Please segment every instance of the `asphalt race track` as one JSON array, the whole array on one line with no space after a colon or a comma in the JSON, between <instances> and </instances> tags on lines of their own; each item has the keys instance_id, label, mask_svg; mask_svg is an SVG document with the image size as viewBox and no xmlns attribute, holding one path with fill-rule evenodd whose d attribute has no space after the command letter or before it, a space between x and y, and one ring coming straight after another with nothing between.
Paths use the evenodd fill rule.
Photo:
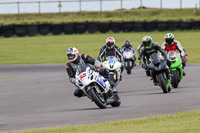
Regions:
<instances>
[{"instance_id":1,"label":"asphalt race track","mask_svg":"<svg viewBox=\"0 0 200 133\"><path fill-rule=\"evenodd\" d=\"M199 78L200 72L200 65L196 64L188 64L185 70L187 76L183 78L179 85L179 88L173 90L167 94L163 94L161 89L153 84L149 77L146 77L144 70L138 65L132 71L132 75L127 75L125 71L123 73L123 79L117 88L122 102L121 106L114 108L109 106L105 109L100 109L86 97L82 98L77 98L73 96L74 86L69 82L67 74L65 70L65 64L57 64L53 65L0 65L0 76L17 76L17 78L0 79L0 132L5 131L22 130L38 128L57 127L70 125L96 123L129 119L141 117L152 116L163 114L169 114L191 110L200 109L200 82Z\"/></svg>"}]
</instances>

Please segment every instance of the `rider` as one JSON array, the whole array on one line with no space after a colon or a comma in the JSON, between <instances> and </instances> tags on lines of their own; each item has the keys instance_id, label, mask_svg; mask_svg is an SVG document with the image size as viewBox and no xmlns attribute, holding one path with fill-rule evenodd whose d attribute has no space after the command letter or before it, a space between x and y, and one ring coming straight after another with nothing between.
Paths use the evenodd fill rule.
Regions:
<instances>
[{"instance_id":1,"label":"rider","mask_svg":"<svg viewBox=\"0 0 200 133\"><path fill-rule=\"evenodd\" d=\"M174 35L171 33L167 33L164 38L165 38L165 41L162 45L162 49L166 50L167 52L167 53L171 50L178 51L180 53L182 61L183 67L183 69L186 65L186 62L184 58L185 58L185 54L186 54L184 49L179 41L175 40L174 39ZM184 71L183 74L184 77L186 75Z\"/></svg>"},{"instance_id":2,"label":"rider","mask_svg":"<svg viewBox=\"0 0 200 133\"><path fill-rule=\"evenodd\" d=\"M120 59L121 64L122 62L121 72L122 74L123 68L124 70L123 63L124 61L123 56L121 52L119 47L115 45L115 39L112 37L108 37L106 40L106 45L105 45L102 47L101 47L99 55L97 59L98 60L101 62L105 61L106 59L106 57L111 56L119 57ZM122 76L120 76L120 80L122 80Z\"/></svg>"},{"instance_id":3,"label":"rider","mask_svg":"<svg viewBox=\"0 0 200 133\"><path fill-rule=\"evenodd\" d=\"M131 51L132 51L134 55L133 58L134 62L134 66L136 66L135 61L136 59L135 55L135 51L132 45L131 45L129 40L126 40L123 46L122 47L122 51L121 49L122 53L126 50L124 49L131 49Z\"/></svg>"},{"instance_id":4,"label":"rider","mask_svg":"<svg viewBox=\"0 0 200 133\"><path fill-rule=\"evenodd\" d=\"M68 74L70 82L73 84L75 84L75 77L76 69L77 69L79 65L84 64L89 64L97 66L96 65L97 61L90 56L86 54L79 55L79 52L77 48L73 47L72 47L68 49L66 54L67 54L68 59L69 61L66 65L66 70ZM98 68L96 67L95 71L99 71L102 76L106 77L108 73L106 69L100 68ZM78 97L82 97L83 95L82 91L77 87L76 88L74 92L74 95ZM113 86L114 88L115 84L109 81L112 88Z\"/></svg>"},{"instance_id":5,"label":"rider","mask_svg":"<svg viewBox=\"0 0 200 133\"><path fill-rule=\"evenodd\" d=\"M162 49L159 45L160 44L154 43L152 42L152 38L149 36L145 36L142 38L142 42L143 46L141 49L140 56L141 61L143 65L144 70L145 69L147 77L148 76L150 76L150 70L148 68L147 64L148 61L149 63L149 60L150 56L154 53L158 53L158 50L162 55L163 57L164 55L164 59L167 60L167 64L170 68L171 65L169 61L167 59L167 55L165 51L163 50ZM170 78L170 71L169 69L168 74L169 80ZM147 62L145 61L147 60Z\"/></svg>"}]
</instances>

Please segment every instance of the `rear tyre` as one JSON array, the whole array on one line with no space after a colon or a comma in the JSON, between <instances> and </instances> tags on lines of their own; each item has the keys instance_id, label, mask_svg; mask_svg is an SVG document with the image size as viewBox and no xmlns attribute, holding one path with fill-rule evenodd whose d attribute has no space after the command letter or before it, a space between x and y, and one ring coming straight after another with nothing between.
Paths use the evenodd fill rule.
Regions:
<instances>
[{"instance_id":1,"label":"rear tyre","mask_svg":"<svg viewBox=\"0 0 200 133\"><path fill-rule=\"evenodd\" d=\"M106 108L107 105L105 100L103 96L104 95L99 94L94 88L92 89L90 89L88 93L89 93L92 99L98 107L102 109Z\"/></svg>"},{"instance_id":2,"label":"rear tyre","mask_svg":"<svg viewBox=\"0 0 200 133\"><path fill-rule=\"evenodd\" d=\"M164 78L164 77L163 73L159 73L158 75L158 79L161 87L163 91L163 93L168 93L167 82Z\"/></svg>"},{"instance_id":3,"label":"rear tyre","mask_svg":"<svg viewBox=\"0 0 200 133\"><path fill-rule=\"evenodd\" d=\"M178 88L179 76L179 74L177 70L176 71L172 71L172 87L177 88Z\"/></svg>"},{"instance_id":4,"label":"rear tyre","mask_svg":"<svg viewBox=\"0 0 200 133\"><path fill-rule=\"evenodd\" d=\"M114 102L112 103L111 104L112 107L116 107L120 106L121 102L120 97L119 98L118 94L116 94L112 97L114 97Z\"/></svg>"}]
</instances>

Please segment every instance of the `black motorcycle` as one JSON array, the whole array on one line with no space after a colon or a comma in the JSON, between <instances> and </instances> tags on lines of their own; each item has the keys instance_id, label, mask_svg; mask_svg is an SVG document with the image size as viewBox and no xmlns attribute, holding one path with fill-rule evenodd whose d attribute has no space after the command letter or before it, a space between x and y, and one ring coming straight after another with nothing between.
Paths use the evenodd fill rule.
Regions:
<instances>
[{"instance_id":1,"label":"black motorcycle","mask_svg":"<svg viewBox=\"0 0 200 133\"><path fill-rule=\"evenodd\" d=\"M148 64L148 68L150 71L151 76L155 86L157 86L157 85L161 87L163 91L163 93L167 93L171 91L170 85L171 81L171 78L169 74L169 67L167 65L167 61L163 59L161 55L157 53L155 53L150 56L150 63Z\"/></svg>"}]
</instances>

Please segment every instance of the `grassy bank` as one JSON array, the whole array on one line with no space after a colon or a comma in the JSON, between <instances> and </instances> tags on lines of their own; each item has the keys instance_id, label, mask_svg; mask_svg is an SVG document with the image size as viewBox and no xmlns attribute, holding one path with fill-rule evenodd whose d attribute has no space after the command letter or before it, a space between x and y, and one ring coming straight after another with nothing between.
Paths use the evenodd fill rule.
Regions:
<instances>
[{"instance_id":1,"label":"grassy bank","mask_svg":"<svg viewBox=\"0 0 200 133\"><path fill-rule=\"evenodd\" d=\"M90 55L96 59L98 57L100 49L105 43L105 39L109 36L113 36L116 40L116 45L121 47L126 39L130 40L135 49L137 49L137 47L140 43L143 36L148 35L152 36L154 42L162 44L164 40L164 35L168 32L146 32L134 33L136 32L128 33L116 33L108 32L110 33L103 34L99 33L95 34L85 34L81 35L77 34L71 35L65 35L53 36L51 35L45 36L25 37L21 38L17 37L7 38L1 38L0 49L0 64L32 64L63 63L67 62L66 51L68 48L73 46L78 48L80 53L85 53ZM174 31L175 39L180 41L186 50L188 54L188 63L200 63L200 57L198 52L200 51L199 39L200 33L199 31Z\"/></svg>"},{"instance_id":2,"label":"grassy bank","mask_svg":"<svg viewBox=\"0 0 200 133\"><path fill-rule=\"evenodd\" d=\"M199 133L200 129L200 110L196 110L198 111L194 111L179 113L171 115L161 116L151 117L136 119L120 121L103 123L99 124L85 125L70 126L66 127L58 128L43 129L39 130L23 131L15 132L18 133Z\"/></svg>"},{"instance_id":3,"label":"grassy bank","mask_svg":"<svg viewBox=\"0 0 200 133\"><path fill-rule=\"evenodd\" d=\"M29 23L42 23L46 22L51 23L74 22L91 21L141 21L146 20L144 21L161 20L185 20L190 21L191 19L196 20L200 20L200 11L199 11L195 9L147 9L134 9L132 10L127 10L108 12L83 12L63 13L45 13L37 14L39 13L29 14L12 14L8 15L4 14L5 15L0 15L0 24L10 24L14 23L18 24L25 23L31 24Z\"/></svg>"}]
</instances>

